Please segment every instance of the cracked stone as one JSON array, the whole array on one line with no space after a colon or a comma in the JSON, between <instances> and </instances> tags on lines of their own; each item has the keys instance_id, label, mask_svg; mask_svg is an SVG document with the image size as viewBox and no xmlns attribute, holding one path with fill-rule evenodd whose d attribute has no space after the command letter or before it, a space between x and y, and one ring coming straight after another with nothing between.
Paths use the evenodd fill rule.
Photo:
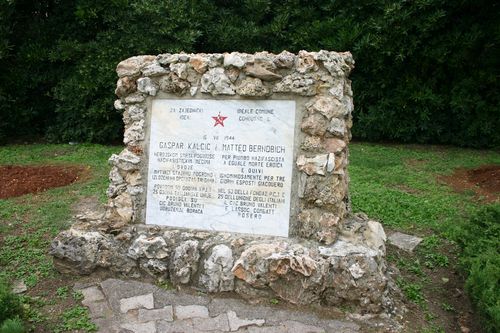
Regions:
<instances>
[{"instance_id":1,"label":"cracked stone","mask_svg":"<svg viewBox=\"0 0 500 333\"><path fill-rule=\"evenodd\" d=\"M261 326L265 323L265 319L254 319L250 320L246 319L240 319L234 311L228 311L227 314L229 325L231 331L236 331L241 328L251 326Z\"/></svg>"},{"instance_id":2,"label":"cracked stone","mask_svg":"<svg viewBox=\"0 0 500 333\"><path fill-rule=\"evenodd\" d=\"M180 306L175 306L175 315L176 319L183 320L181 319L202 318L209 318L209 314L208 309L206 306L198 305L189 305L185 306L179 305Z\"/></svg>"},{"instance_id":3,"label":"cracked stone","mask_svg":"<svg viewBox=\"0 0 500 333\"><path fill-rule=\"evenodd\" d=\"M162 320L169 321L169 322L173 321L173 308L170 304L169 306L165 306L164 308L158 309L139 309L138 314L138 321L141 322L147 322L151 321Z\"/></svg>"},{"instance_id":4,"label":"cracked stone","mask_svg":"<svg viewBox=\"0 0 500 333\"><path fill-rule=\"evenodd\" d=\"M154 302L153 293L143 295L135 296L127 298L120 299L120 309L121 313L126 313L130 310L142 308L149 309L153 309L154 307Z\"/></svg>"}]
</instances>

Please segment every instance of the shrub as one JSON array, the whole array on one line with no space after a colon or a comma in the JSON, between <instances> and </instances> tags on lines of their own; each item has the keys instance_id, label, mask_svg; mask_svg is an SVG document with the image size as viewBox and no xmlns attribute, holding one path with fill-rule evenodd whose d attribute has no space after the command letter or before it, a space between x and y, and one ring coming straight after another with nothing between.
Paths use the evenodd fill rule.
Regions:
<instances>
[{"instance_id":1,"label":"shrub","mask_svg":"<svg viewBox=\"0 0 500 333\"><path fill-rule=\"evenodd\" d=\"M8 285L5 281L0 281L0 324L4 322L5 320L14 318L22 313L22 305L18 296L12 293Z\"/></svg>"},{"instance_id":2,"label":"shrub","mask_svg":"<svg viewBox=\"0 0 500 333\"><path fill-rule=\"evenodd\" d=\"M25 331L24 325L23 325L22 321L18 318L15 318L11 319L6 319L0 327L0 333L24 333Z\"/></svg>"},{"instance_id":3,"label":"shrub","mask_svg":"<svg viewBox=\"0 0 500 333\"><path fill-rule=\"evenodd\" d=\"M467 273L466 288L476 307L485 320L485 327L488 332L500 332L500 287L499 283L500 279L500 204L483 207L467 224L462 226L457 238L458 243L462 246L463 250L461 258L461 263Z\"/></svg>"}]
</instances>

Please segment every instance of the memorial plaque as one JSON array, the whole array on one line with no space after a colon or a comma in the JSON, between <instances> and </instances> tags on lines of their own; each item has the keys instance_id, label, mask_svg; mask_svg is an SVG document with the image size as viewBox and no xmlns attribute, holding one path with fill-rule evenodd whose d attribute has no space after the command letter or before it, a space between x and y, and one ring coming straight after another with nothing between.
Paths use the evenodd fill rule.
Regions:
<instances>
[{"instance_id":1,"label":"memorial plaque","mask_svg":"<svg viewBox=\"0 0 500 333\"><path fill-rule=\"evenodd\" d=\"M163 225L217 231L223 231L280 236L288 236L294 141L295 113L295 101L275 100L181 100L157 99L152 102L150 135L146 219L147 224Z\"/></svg>"}]
</instances>

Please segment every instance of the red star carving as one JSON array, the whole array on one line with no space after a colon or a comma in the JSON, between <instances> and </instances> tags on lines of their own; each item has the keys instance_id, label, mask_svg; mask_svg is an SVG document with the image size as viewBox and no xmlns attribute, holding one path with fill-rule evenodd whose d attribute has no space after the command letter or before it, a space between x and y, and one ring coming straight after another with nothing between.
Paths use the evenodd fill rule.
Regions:
<instances>
[{"instance_id":1,"label":"red star carving","mask_svg":"<svg viewBox=\"0 0 500 333\"><path fill-rule=\"evenodd\" d=\"M215 127L220 124L223 128L224 127L224 123L223 123L225 119L229 118L227 117L219 115L221 114L219 113L220 114L216 117L212 117L215 121L214 127Z\"/></svg>"}]
</instances>

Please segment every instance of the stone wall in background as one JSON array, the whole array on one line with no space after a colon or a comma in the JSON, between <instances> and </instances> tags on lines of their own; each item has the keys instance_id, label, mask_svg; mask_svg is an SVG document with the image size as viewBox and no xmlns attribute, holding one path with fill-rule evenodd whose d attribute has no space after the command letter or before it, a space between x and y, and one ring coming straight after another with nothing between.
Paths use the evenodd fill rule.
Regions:
<instances>
[{"instance_id":1,"label":"stone wall in background","mask_svg":"<svg viewBox=\"0 0 500 333\"><path fill-rule=\"evenodd\" d=\"M285 51L277 55L266 52L251 54L234 53L216 54L163 54L156 56L136 56L123 61L117 66L118 77L115 108L123 112L125 150L111 157L110 185L107 192L109 199L105 214L90 213L79 217L70 230L62 232L53 242L51 252L60 272L88 274L102 267L113 273L137 278L146 275L162 280L169 279L175 285L191 285L210 292L235 291L245 297L256 298L278 297L296 304L320 303L330 305L350 305L363 311L378 312L391 309L385 261L385 235L380 223L350 214L347 165L353 106L351 86L348 76L354 65L351 54L326 51L292 53ZM154 99L275 100L294 100L296 104L294 149L289 238L183 229L146 224L145 216L151 112Z\"/></svg>"}]
</instances>

